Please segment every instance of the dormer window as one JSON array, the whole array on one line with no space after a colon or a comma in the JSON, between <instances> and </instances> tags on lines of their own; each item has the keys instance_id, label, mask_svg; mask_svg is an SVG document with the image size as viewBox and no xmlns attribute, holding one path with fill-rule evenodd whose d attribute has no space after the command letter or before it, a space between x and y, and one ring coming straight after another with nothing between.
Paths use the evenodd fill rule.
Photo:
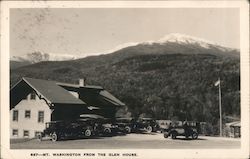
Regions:
<instances>
[{"instance_id":1,"label":"dormer window","mask_svg":"<svg viewBox=\"0 0 250 159\"><path fill-rule=\"evenodd\" d=\"M36 93L33 91L30 95L30 99L33 100L37 99L36 98Z\"/></svg>"}]
</instances>

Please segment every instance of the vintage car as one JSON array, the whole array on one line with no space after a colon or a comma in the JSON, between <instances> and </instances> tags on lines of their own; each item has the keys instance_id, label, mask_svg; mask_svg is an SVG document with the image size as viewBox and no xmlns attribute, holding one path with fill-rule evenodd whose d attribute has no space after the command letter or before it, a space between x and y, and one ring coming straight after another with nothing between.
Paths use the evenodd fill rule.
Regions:
<instances>
[{"instance_id":1,"label":"vintage car","mask_svg":"<svg viewBox=\"0 0 250 159\"><path fill-rule=\"evenodd\" d=\"M94 131L94 125L91 124L93 124L92 121L88 120L78 119L77 120L61 121L54 121L48 122L45 124L46 126L45 130L40 134L39 133L38 138L41 142L42 139L46 137L51 139L53 141L57 141L62 139L71 138L88 137L92 136L92 135Z\"/></svg>"},{"instance_id":2,"label":"vintage car","mask_svg":"<svg viewBox=\"0 0 250 159\"><path fill-rule=\"evenodd\" d=\"M168 129L164 130L163 135L164 133L164 138L168 138L170 135L172 139L176 139L178 135L179 136L185 136L186 140L187 139L191 136L192 139L197 139L198 137L198 132L196 127L190 126L186 124L185 124L181 126L173 126L175 127L170 126Z\"/></svg>"},{"instance_id":3,"label":"vintage car","mask_svg":"<svg viewBox=\"0 0 250 159\"><path fill-rule=\"evenodd\" d=\"M110 119L104 117L100 115L94 114L84 114L80 115L80 118L83 119L88 119L93 121L95 126L94 127L94 134L97 136L108 136L113 135L119 132L119 128L117 124L115 123Z\"/></svg>"},{"instance_id":4,"label":"vintage car","mask_svg":"<svg viewBox=\"0 0 250 159\"><path fill-rule=\"evenodd\" d=\"M118 117L120 118L116 118L116 123L118 126L118 127L120 130L121 131L125 133L128 133L135 132L135 122L133 118L126 118Z\"/></svg>"},{"instance_id":5,"label":"vintage car","mask_svg":"<svg viewBox=\"0 0 250 159\"><path fill-rule=\"evenodd\" d=\"M171 122L171 120L158 120L157 122L159 126L159 129L158 129L162 134L164 131L164 130L168 129L169 126Z\"/></svg>"},{"instance_id":6,"label":"vintage car","mask_svg":"<svg viewBox=\"0 0 250 159\"><path fill-rule=\"evenodd\" d=\"M134 129L137 131L146 131L148 133L155 132L159 129L159 125L155 122L157 121L151 118L138 118L136 122L134 124Z\"/></svg>"},{"instance_id":7,"label":"vintage car","mask_svg":"<svg viewBox=\"0 0 250 159\"><path fill-rule=\"evenodd\" d=\"M101 134L105 136L108 136L117 134L119 132L119 128L118 125L114 124L111 122L106 122L102 124L103 129L102 127L102 133Z\"/></svg>"}]
</instances>

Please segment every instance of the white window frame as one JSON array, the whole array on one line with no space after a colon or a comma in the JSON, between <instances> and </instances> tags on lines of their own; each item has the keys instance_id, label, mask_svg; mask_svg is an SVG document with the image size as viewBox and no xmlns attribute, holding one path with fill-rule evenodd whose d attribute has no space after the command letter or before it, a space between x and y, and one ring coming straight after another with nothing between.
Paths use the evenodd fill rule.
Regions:
<instances>
[{"instance_id":1,"label":"white window frame","mask_svg":"<svg viewBox=\"0 0 250 159\"><path fill-rule=\"evenodd\" d=\"M28 138L30 135L30 134L29 130L24 130L23 132L23 136L24 138ZM27 132L27 136L26 137L25 132Z\"/></svg>"},{"instance_id":2,"label":"white window frame","mask_svg":"<svg viewBox=\"0 0 250 159\"><path fill-rule=\"evenodd\" d=\"M35 91L34 91L30 93L30 100L36 100L36 95ZM33 99L33 97L34 97L34 98Z\"/></svg>"},{"instance_id":3,"label":"white window frame","mask_svg":"<svg viewBox=\"0 0 250 159\"><path fill-rule=\"evenodd\" d=\"M12 121L14 121L18 122L19 112L18 110L13 110L12 119ZM17 112L17 116L18 117L14 118L15 114L16 111Z\"/></svg>"},{"instance_id":4,"label":"white window frame","mask_svg":"<svg viewBox=\"0 0 250 159\"><path fill-rule=\"evenodd\" d=\"M18 133L18 129L12 129L12 136L18 137ZM15 132L16 130L17 134L14 134L14 130Z\"/></svg>"},{"instance_id":5,"label":"white window frame","mask_svg":"<svg viewBox=\"0 0 250 159\"><path fill-rule=\"evenodd\" d=\"M44 119L45 113L44 111L38 111L38 120L37 118L38 123L44 123ZM41 122L40 119L39 113L42 112L43 113L43 117Z\"/></svg>"},{"instance_id":6,"label":"white window frame","mask_svg":"<svg viewBox=\"0 0 250 159\"><path fill-rule=\"evenodd\" d=\"M30 119L31 117L31 110L25 110L25 112L24 116L26 119ZM26 112L29 112L29 116L26 116Z\"/></svg>"}]
</instances>

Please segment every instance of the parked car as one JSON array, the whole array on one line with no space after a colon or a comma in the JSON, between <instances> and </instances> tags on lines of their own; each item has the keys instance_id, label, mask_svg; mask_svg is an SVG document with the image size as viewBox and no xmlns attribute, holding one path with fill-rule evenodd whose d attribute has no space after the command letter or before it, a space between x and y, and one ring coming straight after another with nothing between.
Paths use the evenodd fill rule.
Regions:
<instances>
[{"instance_id":1,"label":"parked car","mask_svg":"<svg viewBox=\"0 0 250 159\"><path fill-rule=\"evenodd\" d=\"M159 125L157 124L156 120L155 120L151 118L138 118L138 119L135 123L134 129L136 129L138 131L142 130L148 132L148 133L155 132L159 129Z\"/></svg>"},{"instance_id":2,"label":"parked car","mask_svg":"<svg viewBox=\"0 0 250 159\"><path fill-rule=\"evenodd\" d=\"M106 136L108 135L108 136L117 134L119 131L118 125L114 124L110 122L107 122L102 124L103 129L102 130L102 134Z\"/></svg>"},{"instance_id":3,"label":"parked car","mask_svg":"<svg viewBox=\"0 0 250 159\"><path fill-rule=\"evenodd\" d=\"M91 125L93 125L93 131L94 129L93 134L95 136L100 136L100 134L102 134L104 129L103 125L103 121L107 119L103 117L103 116L95 114L82 114L81 116L80 114L80 119L85 120L91 121Z\"/></svg>"},{"instance_id":4,"label":"parked car","mask_svg":"<svg viewBox=\"0 0 250 159\"><path fill-rule=\"evenodd\" d=\"M189 138L191 135L192 139L197 139L198 137L198 133L197 128L190 126L186 124L185 124L181 126L174 126L173 128L171 125L168 129L164 130L163 135L164 133L164 138L168 138L170 135L172 139L176 139L178 135L179 136L185 136L185 138Z\"/></svg>"},{"instance_id":5,"label":"parked car","mask_svg":"<svg viewBox=\"0 0 250 159\"><path fill-rule=\"evenodd\" d=\"M76 119L78 120L62 121L54 121L48 122L47 121L45 130L39 135L38 136L39 140L41 140L45 137L51 138L52 141L57 141L63 139L70 138L89 137L93 135L94 130L94 126L92 121L91 120L83 119Z\"/></svg>"},{"instance_id":6,"label":"parked car","mask_svg":"<svg viewBox=\"0 0 250 159\"><path fill-rule=\"evenodd\" d=\"M87 119L92 120L95 126L94 127L95 132L94 130L95 135L100 136L105 135L103 136L108 136L113 135L119 132L119 128L117 124L115 123L110 119L104 117L100 115L94 114L83 114L79 116L81 117L79 118L83 119Z\"/></svg>"},{"instance_id":7,"label":"parked car","mask_svg":"<svg viewBox=\"0 0 250 159\"><path fill-rule=\"evenodd\" d=\"M156 121L159 126L159 129L158 129L162 134L164 131L164 130L168 129L171 124L172 124L171 120L158 120Z\"/></svg>"},{"instance_id":8,"label":"parked car","mask_svg":"<svg viewBox=\"0 0 250 159\"><path fill-rule=\"evenodd\" d=\"M133 118L116 118L116 123L118 126L118 127L120 130L121 131L125 133L128 133L135 132L135 122Z\"/></svg>"}]
</instances>

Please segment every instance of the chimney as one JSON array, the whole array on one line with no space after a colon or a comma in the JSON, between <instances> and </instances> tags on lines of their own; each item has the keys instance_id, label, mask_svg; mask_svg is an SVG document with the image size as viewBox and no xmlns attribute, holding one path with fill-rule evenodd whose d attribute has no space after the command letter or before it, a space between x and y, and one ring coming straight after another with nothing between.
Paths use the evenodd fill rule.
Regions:
<instances>
[{"instance_id":1,"label":"chimney","mask_svg":"<svg viewBox=\"0 0 250 159\"><path fill-rule=\"evenodd\" d=\"M85 78L81 79L79 79L79 85L80 87L84 87L85 85Z\"/></svg>"}]
</instances>

